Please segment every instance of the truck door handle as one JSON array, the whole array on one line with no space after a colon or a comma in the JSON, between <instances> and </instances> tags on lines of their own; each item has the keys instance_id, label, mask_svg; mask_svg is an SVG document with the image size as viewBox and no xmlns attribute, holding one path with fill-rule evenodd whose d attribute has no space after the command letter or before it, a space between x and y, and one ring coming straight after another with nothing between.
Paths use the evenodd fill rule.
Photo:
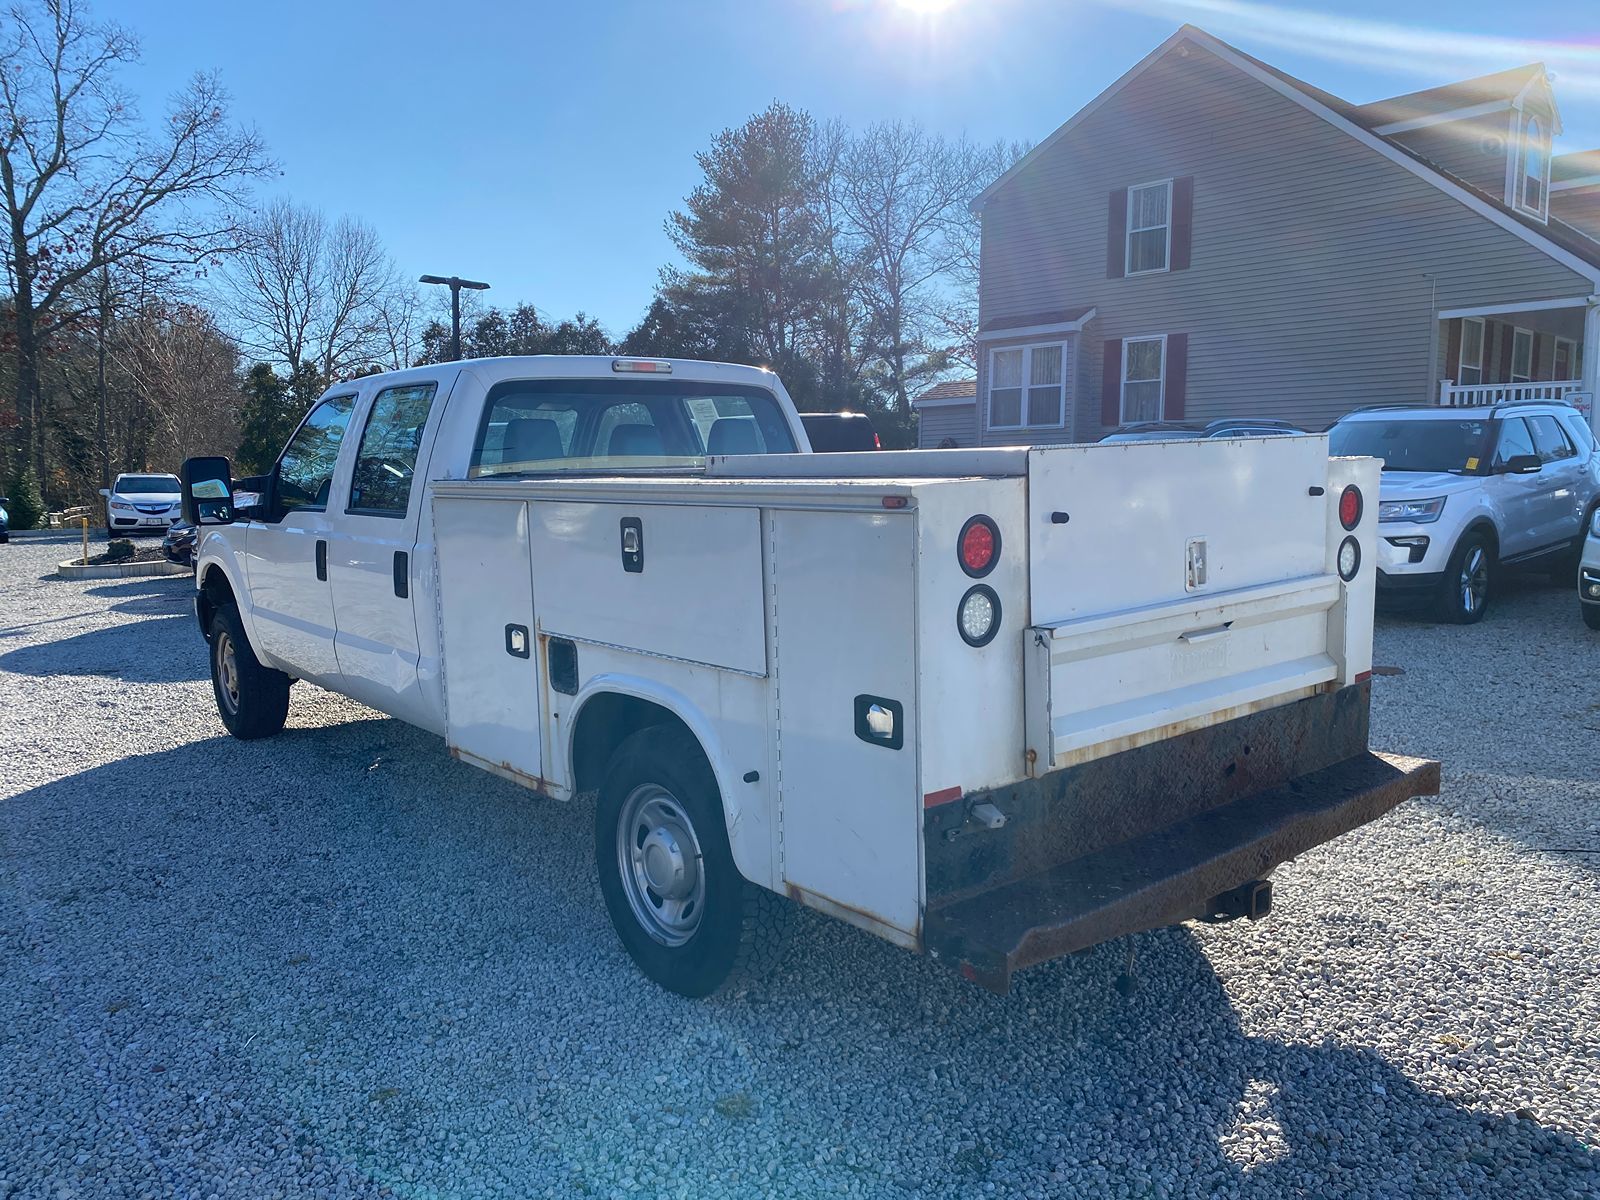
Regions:
<instances>
[{"instance_id":1,"label":"truck door handle","mask_svg":"<svg viewBox=\"0 0 1600 1200\"><path fill-rule=\"evenodd\" d=\"M395 550L393 558L393 585L395 597L407 598L409 594L409 561L407 552Z\"/></svg>"},{"instance_id":2,"label":"truck door handle","mask_svg":"<svg viewBox=\"0 0 1600 1200\"><path fill-rule=\"evenodd\" d=\"M1232 621L1217 626L1187 631L1179 635L1180 639L1191 645L1213 640L1228 634L1230 630Z\"/></svg>"},{"instance_id":3,"label":"truck door handle","mask_svg":"<svg viewBox=\"0 0 1600 1200\"><path fill-rule=\"evenodd\" d=\"M326 581L328 577L327 568L327 542L323 540L318 540L315 545L315 558L316 576L319 581Z\"/></svg>"}]
</instances>

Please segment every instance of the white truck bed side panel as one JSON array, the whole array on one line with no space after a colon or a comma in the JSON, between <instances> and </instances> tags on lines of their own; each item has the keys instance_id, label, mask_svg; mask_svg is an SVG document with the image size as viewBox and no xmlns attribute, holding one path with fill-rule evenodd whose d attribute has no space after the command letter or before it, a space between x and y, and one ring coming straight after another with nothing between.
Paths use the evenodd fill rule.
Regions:
<instances>
[{"instance_id":1,"label":"white truck bed side panel","mask_svg":"<svg viewBox=\"0 0 1600 1200\"><path fill-rule=\"evenodd\" d=\"M776 673L782 852L787 890L804 902L909 946L917 943L922 886L915 646L915 524L910 511L865 513L772 510L773 580L776 596ZM873 696L900 704L904 721L901 748L866 742L855 734L856 697Z\"/></svg>"},{"instance_id":2,"label":"white truck bed side panel","mask_svg":"<svg viewBox=\"0 0 1600 1200\"><path fill-rule=\"evenodd\" d=\"M434 524L437 543L448 743L453 753L486 768L542 790L540 651L534 631L533 593L529 565L529 531L526 505L520 501L435 499ZM508 650L508 627L526 630L525 658Z\"/></svg>"},{"instance_id":3,"label":"white truck bed side panel","mask_svg":"<svg viewBox=\"0 0 1600 1200\"><path fill-rule=\"evenodd\" d=\"M539 620L542 633L759 675L766 674L760 509L756 508L543 501L531 502L533 571L539 582ZM622 553L623 521L637 521L642 541L640 571L626 570Z\"/></svg>"}]
</instances>

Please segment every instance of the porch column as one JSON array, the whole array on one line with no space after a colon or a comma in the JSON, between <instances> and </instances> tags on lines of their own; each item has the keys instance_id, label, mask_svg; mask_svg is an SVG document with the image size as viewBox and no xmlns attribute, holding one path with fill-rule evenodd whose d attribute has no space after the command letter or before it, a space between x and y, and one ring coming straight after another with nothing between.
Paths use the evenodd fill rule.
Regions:
<instances>
[{"instance_id":1,"label":"porch column","mask_svg":"<svg viewBox=\"0 0 1600 1200\"><path fill-rule=\"evenodd\" d=\"M1588 395L1588 414L1591 427L1600 437L1600 398L1600 296L1590 296L1586 304L1582 350L1582 391Z\"/></svg>"}]
</instances>

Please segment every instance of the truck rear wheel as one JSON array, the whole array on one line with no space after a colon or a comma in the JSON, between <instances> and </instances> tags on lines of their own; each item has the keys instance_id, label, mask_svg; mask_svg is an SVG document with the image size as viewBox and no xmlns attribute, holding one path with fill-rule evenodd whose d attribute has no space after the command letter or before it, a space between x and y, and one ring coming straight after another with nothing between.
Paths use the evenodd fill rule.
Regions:
<instances>
[{"instance_id":1,"label":"truck rear wheel","mask_svg":"<svg viewBox=\"0 0 1600 1200\"><path fill-rule=\"evenodd\" d=\"M287 715L291 677L261 664L253 652L236 609L229 603L217 607L211 618L210 641L212 682L219 714L228 731L237 738L249 740L273 736L283 729Z\"/></svg>"},{"instance_id":2,"label":"truck rear wheel","mask_svg":"<svg viewBox=\"0 0 1600 1200\"><path fill-rule=\"evenodd\" d=\"M642 972L664 989L692 998L709 996L742 975L756 974L771 966L781 954L790 903L744 879L735 867L727 837L722 803L715 777L698 744L683 730L658 725L632 734L617 749L599 793L595 830L596 863L602 894L619 939Z\"/></svg>"}]
</instances>

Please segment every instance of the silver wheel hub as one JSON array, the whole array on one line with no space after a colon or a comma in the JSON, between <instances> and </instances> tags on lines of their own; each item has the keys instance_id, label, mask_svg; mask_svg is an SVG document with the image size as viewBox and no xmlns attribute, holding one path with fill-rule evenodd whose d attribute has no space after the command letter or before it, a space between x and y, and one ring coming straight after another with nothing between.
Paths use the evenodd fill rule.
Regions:
<instances>
[{"instance_id":1,"label":"silver wheel hub","mask_svg":"<svg viewBox=\"0 0 1600 1200\"><path fill-rule=\"evenodd\" d=\"M1481 546L1474 546L1468 553L1463 562L1460 580L1461 601L1464 610L1470 613L1475 612L1481 607L1487 591L1488 575L1487 554Z\"/></svg>"},{"instance_id":2,"label":"silver wheel hub","mask_svg":"<svg viewBox=\"0 0 1600 1200\"><path fill-rule=\"evenodd\" d=\"M239 702L239 678L236 651L229 635L225 632L220 632L217 636L218 640L216 649L218 680L223 699L230 712L237 711Z\"/></svg>"},{"instance_id":3,"label":"silver wheel hub","mask_svg":"<svg viewBox=\"0 0 1600 1200\"><path fill-rule=\"evenodd\" d=\"M644 784L634 789L623 803L618 822L618 866L623 890L641 927L656 941L669 946L683 945L697 930L704 907L705 887L701 850L693 824L683 806L668 792L657 784Z\"/></svg>"}]
</instances>

